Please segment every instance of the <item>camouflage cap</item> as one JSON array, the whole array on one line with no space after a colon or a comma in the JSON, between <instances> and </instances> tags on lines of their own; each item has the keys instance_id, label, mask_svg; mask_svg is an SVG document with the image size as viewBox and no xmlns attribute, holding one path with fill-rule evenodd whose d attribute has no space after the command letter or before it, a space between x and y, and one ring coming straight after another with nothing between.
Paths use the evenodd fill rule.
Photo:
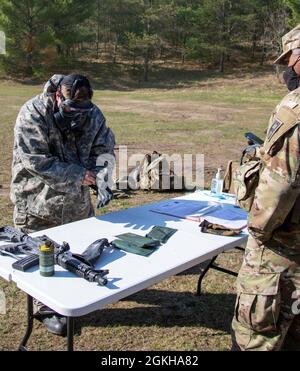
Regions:
<instances>
[{"instance_id":1,"label":"camouflage cap","mask_svg":"<svg viewBox=\"0 0 300 371\"><path fill-rule=\"evenodd\" d=\"M295 27L295 28L285 35L284 35L282 39L283 49L283 53L279 56L281 57L277 58L274 64L287 64L286 60L286 56L287 58L289 52L293 51L295 49L300 48L300 23L299 25Z\"/></svg>"}]
</instances>

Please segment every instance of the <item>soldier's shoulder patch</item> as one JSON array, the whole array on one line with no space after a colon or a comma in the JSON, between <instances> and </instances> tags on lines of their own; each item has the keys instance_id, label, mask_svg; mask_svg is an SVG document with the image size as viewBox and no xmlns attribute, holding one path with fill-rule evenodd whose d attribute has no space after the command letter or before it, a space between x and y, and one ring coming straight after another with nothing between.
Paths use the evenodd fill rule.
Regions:
<instances>
[{"instance_id":1,"label":"soldier's shoulder patch","mask_svg":"<svg viewBox=\"0 0 300 371\"><path fill-rule=\"evenodd\" d=\"M276 132L283 126L283 122L281 122L277 117L271 126L268 131L268 136L267 134L268 141L270 141Z\"/></svg>"},{"instance_id":2,"label":"soldier's shoulder patch","mask_svg":"<svg viewBox=\"0 0 300 371\"><path fill-rule=\"evenodd\" d=\"M286 106L292 109L294 109L300 104L294 101L296 100L290 99L286 101L285 104Z\"/></svg>"}]
</instances>

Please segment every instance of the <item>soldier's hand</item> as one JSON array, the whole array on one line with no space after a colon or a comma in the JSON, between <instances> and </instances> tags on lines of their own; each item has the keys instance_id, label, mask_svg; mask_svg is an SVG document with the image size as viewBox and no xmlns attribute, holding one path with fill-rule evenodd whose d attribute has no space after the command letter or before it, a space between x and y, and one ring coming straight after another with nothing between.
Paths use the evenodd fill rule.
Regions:
<instances>
[{"instance_id":1,"label":"soldier's hand","mask_svg":"<svg viewBox=\"0 0 300 371\"><path fill-rule=\"evenodd\" d=\"M96 175L91 171L87 170L82 184L84 186L89 186L96 185Z\"/></svg>"}]
</instances>

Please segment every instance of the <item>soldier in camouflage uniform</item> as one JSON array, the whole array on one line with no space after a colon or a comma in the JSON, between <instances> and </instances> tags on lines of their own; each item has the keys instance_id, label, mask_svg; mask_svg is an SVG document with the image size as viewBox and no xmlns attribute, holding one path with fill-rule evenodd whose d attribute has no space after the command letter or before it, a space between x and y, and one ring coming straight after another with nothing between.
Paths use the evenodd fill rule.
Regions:
<instances>
[{"instance_id":1,"label":"soldier in camouflage uniform","mask_svg":"<svg viewBox=\"0 0 300 371\"><path fill-rule=\"evenodd\" d=\"M32 232L72 222L93 216L94 212L90 197L90 191L88 186L96 184L96 177L98 172L97 161L100 156L106 154L114 155L115 140L112 131L106 126L104 117L99 108L91 103L91 98L88 88L89 81L82 76L78 75L67 76L55 75L46 85L42 94L32 99L23 106L18 116L15 128L15 139L12 170L11 200L15 206L14 217L15 225L27 232ZM78 120L78 117L72 117L68 124L69 116L66 115L66 120L57 112L64 101L73 101L78 105L78 109L82 114L84 121L75 125L73 120ZM77 92L71 92L72 85L77 81L78 88ZM77 110L74 115L78 115Z\"/></svg>"},{"instance_id":2,"label":"soldier in camouflage uniform","mask_svg":"<svg viewBox=\"0 0 300 371\"><path fill-rule=\"evenodd\" d=\"M233 324L233 349L247 351L276 351L286 349L300 350L300 90L299 86L300 70L300 25L283 37L284 52L275 63L288 64L288 70L283 75L290 92L277 107L271 117L267 136L264 147L261 149L262 165L259 184L256 190L255 199L249 216L249 229L250 235L242 267L237 281L238 293Z\"/></svg>"},{"instance_id":3,"label":"soldier in camouflage uniform","mask_svg":"<svg viewBox=\"0 0 300 371\"><path fill-rule=\"evenodd\" d=\"M15 226L27 233L34 232L94 216L94 210L91 202L89 186L98 185L101 201L100 206L108 203L112 197L109 188L98 183L100 179L104 180L103 173L108 170L103 166L99 166L99 160L101 156L113 160L115 141L113 132L106 126L105 118L99 108L92 103L93 92L89 80L83 76L74 74L68 76L54 75L47 83L42 94L28 101L22 108L18 116L15 128L15 138L12 171L11 198L14 205L14 218ZM59 322L58 318L53 317L47 327L52 332L61 334L65 323ZM52 310L44 309L44 315Z\"/></svg>"}]
</instances>

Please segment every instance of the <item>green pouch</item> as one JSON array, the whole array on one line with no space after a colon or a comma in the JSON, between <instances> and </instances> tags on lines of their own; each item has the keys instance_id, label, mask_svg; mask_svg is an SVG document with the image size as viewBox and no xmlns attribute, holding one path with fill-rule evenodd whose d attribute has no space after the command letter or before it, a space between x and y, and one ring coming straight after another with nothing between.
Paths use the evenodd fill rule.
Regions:
<instances>
[{"instance_id":1,"label":"green pouch","mask_svg":"<svg viewBox=\"0 0 300 371\"><path fill-rule=\"evenodd\" d=\"M158 246L160 246L160 241L153 240L152 238L145 237L131 233L126 233L128 234L124 234L116 236L119 239L133 245L137 247L146 248L154 248Z\"/></svg>"},{"instance_id":2,"label":"green pouch","mask_svg":"<svg viewBox=\"0 0 300 371\"><path fill-rule=\"evenodd\" d=\"M163 227L155 226L150 233L145 236L163 244L167 243L168 241L177 231L178 230L174 229L166 227Z\"/></svg>"},{"instance_id":3,"label":"green pouch","mask_svg":"<svg viewBox=\"0 0 300 371\"><path fill-rule=\"evenodd\" d=\"M161 245L159 241L131 233L121 234L123 235L116 236L118 239L112 242L113 247L115 247L121 250L131 253L143 256L149 256L155 251L157 247Z\"/></svg>"},{"instance_id":4,"label":"green pouch","mask_svg":"<svg viewBox=\"0 0 300 371\"><path fill-rule=\"evenodd\" d=\"M121 240L116 240L112 242L112 246L115 248L131 253L147 257L151 255L155 252L156 249L154 248L144 248L133 244L127 241Z\"/></svg>"},{"instance_id":5,"label":"green pouch","mask_svg":"<svg viewBox=\"0 0 300 371\"><path fill-rule=\"evenodd\" d=\"M163 227L154 227L150 233L145 237L131 233L124 234L116 236L118 238L112 242L112 246L121 250L131 253L139 255L148 257L156 251L156 248L167 242L171 236L177 232L177 230L169 228Z\"/></svg>"}]
</instances>

